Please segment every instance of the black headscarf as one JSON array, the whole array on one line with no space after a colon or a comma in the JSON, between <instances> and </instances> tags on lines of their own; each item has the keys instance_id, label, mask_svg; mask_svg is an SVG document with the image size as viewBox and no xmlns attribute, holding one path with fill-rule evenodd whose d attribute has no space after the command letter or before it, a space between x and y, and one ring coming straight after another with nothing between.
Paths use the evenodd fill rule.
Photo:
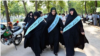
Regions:
<instances>
[{"instance_id":1,"label":"black headscarf","mask_svg":"<svg viewBox=\"0 0 100 56\"><path fill-rule=\"evenodd\" d=\"M29 12L26 16L27 19L29 16Z\"/></svg>"},{"instance_id":2,"label":"black headscarf","mask_svg":"<svg viewBox=\"0 0 100 56\"><path fill-rule=\"evenodd\" d=\"M28 13L25 18L26 19L23 21L27 23L29 19L29 13Z\"/></svg>"},{"instance_id":3,"label":"black headscarf","mask_svg":"<svg viewBox=\"0 0 100 56\"><path fill-rule=\"evenodd\" d=\"M78 16L78 15L75 9L73 8L72 7L69 11L69 14L67 18L65 26L66 25L67 25ZM70 14L70 11L74 11L73 15Z\"/></svg>"},{"instance_id":4,"label":"black headscarf","mask_svg":"<svg viewBox=\"0 0 100 56\"><path fill-rule=\"evenodd\" d=\"M71 8L69 12L69 16L70 15L74 17L77 17L78 15L75 9L73 8ZM73 15L70 14L70 11L74 11Z\"/></svg>"},{"instance_id":5,"label":"black headscarf","mask_svg":"<svg viewBox=\"0 0 100 56\"><path fill-rule=\"evenodd\" d=\"M49 12L47 19L46 17L47 25L47 29L49 27L54 20L56 16L57 12L56 13L55 15L52 15L52 10L55 10L56 12L56 8L52 7L50 13Z\"/></svg>"},{"instance_id":6,"label":"black headscarf","mask_svg":"<svg viewBox=\"0 0 100 56\"><path fill-rule=\"evenodd\" d=\"M41 15L37 12L34 12L33 17L29 22L29 24L27 28L34 23L36 19L34 19L34 16L37 16L37 20L40 16Z\"/></svg>"},{"instance_id":7,"label":"black headscarf","mask_svg":"<svg viewBox=\"0 0 100 56\"><path fill-rule=\"evenodd\" d=\"M39 14L43 14L41 13L43 12L39 11L38 10Z\"/></svg>"},{"instance_id":8,"label":"black headscarf","mask_svg":"<svg viewBox=\"0 0 100 56\"><path fill-rule=\"evenodd\" d=\"M30 13L32 13L33 16L33 12L30 12L29 13L30 16Z\"/></svg>"},{"instance_id":9,"label":"black headscarf","mask_svg":"<svg viewBox=\"0 0 100 56\"><path fill-rule=\"evenodd\" d=\"M56 8L54 7L52 7L50 12L48 16L48 18L55 17L57 13ZM55 10L56 12L56 14L54 15L52 15L52 10Z\"/></svg>"},{"instance_id":10,"label":"black headscarf","mask_svg":"<svg viewBox=\"0 0 100 56\"><path fill-rule=\"evenodd\" d=\"M33 16L37 16L38 19L40 17L40 13L38 12L34 12Z\"/></svg>"},{"instance_id":11,"label":"black headscarf","mask_svg":"<svg viewBox=\"0 0 100 56\"><path fill-rule=\"evenodd\" d=\"M31 16L30 14L32 13L32 17L33 19L33 13L34 12L29 12L29 17L31 20L30 16Z\"/></svg>"},{"instance_id":12,"label":"black headscarf","mask_svg":"<svg viewBox=\"0 0 100 56\"><path fill-rule=\"evenodd\" d=\"M33 12L29 12L26 16L25 20L23 21L27 23L31 20L30 15L31 17L30 13L32 13L32 18L33 16Z\"/></svg>"}]
</instances>

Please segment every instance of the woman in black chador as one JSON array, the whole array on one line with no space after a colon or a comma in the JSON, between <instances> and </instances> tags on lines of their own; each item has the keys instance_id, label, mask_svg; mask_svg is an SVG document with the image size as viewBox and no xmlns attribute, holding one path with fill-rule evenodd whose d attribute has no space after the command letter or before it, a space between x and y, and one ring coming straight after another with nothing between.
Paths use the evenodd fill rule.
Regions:
<instances>
[{"instance_id":1,"label":"woman in black chador","mask_svg":"<svg viewBox=\"0 0 100 56\"><path fill-rule=\"evenodd\" d=\"M26 16L26 18L24 20L25 23L27 24L31 19L33 15L33 12L29 12Z\"/></svg>"},{"instance_id":2,"label":"woman in black chador","mask_svg":"<svg viewBox=\"0 0 100 56\"><path fill-rule=\"evenodd\" d=\"M83 25L81 21L81 20L71 28L63 33L64 41L66 49L66 54L67 52L66 56L74 56L75 51L74 50L75 46L76 47L83 49L84 49L84 44L87 43L88 43L88 41L85 36L84 33ZM74 8L71 8L69 12L69 14L65 24L65 27L70 23L78 16L77 13Z\"/></svg>"},{"instance_id":3,"label":"woman in black chador","mask_svg":"<svg viewBox=\"0 0 100 56\"><path fill-rule=\"evenodd\" d=\"M33 17L33 12L29 12L26 16L26 19L25 17L24 21L26 24L27 25ZM24 29L24 35L25 33L27 29Z\"/></svg>"},{"instance_id":4,"label":"woman in black chador","mask_svg":"<svg viewBox=\"0 0 100 56\"><path fill-rule=\"evenodd\" d=\"M48 37L49 43L51 47L54 47L54 54L57 56L57 54L59 47L59 43L60 31L62 32L63 24L61 20L60 18L57 24L52 31L48 33ZM57 14L56 8L52 7L54 8L51 8L51 11L48 16L46 20L47 22L47 28L49 28L52 23L53 23L56 18ZM57 17L57 19L58 19L58 18Z\"/></svg>"},{"instance_id":5,"label":"woman in black chador","mask_svg":"<svg viewBox=\"0 0 100 56\"><path fill-rule=\"evenodd\" d=\"M41 42L45 41L40 39L44 37L42 37L43 35L43 33L46 26L46 22L43 20L41 23L30 32L25 36L24 47L24 48L28 47L32 47L31 48L35 54L36 56L40 56L41 51L42 53L43 48L42 47L44 46L40 46L44 44L45 43L41 43ZM40 17L40 14L38 12L34 12L33 17L30 21L28 25L27 29Z\"/></svg>"}]
</instances>

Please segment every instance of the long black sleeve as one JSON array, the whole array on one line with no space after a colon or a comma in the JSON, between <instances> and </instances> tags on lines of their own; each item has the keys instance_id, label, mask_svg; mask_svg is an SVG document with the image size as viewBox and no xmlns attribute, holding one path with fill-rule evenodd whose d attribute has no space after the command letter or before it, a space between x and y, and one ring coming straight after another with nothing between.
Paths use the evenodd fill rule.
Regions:
<instances>
[{"instance_id":1,"label":"long black sleeve","mask_svg":"<svg viewBox=\"0 0 100 56\"><path fill-rule=\"evenodd\" d=\"M81 32L84 32L82 21L80 20L78 24Z\"/></svg>"},{"instance_id":2,"label":"long black sleeve","mask_svg":"<svg viewBox=\"0 0 100 56\"><path fill-rule=\"evenodd\" d=\"M60 30L62 31L64 27L64 26L61 19L59 19Z\"/></svg>"}]
</instances>

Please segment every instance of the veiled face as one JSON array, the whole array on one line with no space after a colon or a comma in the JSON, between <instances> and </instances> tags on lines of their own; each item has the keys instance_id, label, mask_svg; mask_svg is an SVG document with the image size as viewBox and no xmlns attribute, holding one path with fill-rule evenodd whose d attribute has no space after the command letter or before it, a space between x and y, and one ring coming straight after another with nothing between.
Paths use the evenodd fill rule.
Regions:
<instances>
[{"instance_id":1,"label":"veiled face","mask_svg":"<svg viewBox=\"0 0 100 56\"><path fill-rule=\"evenodd\" d=\"M40 15L43 16L43 14Z\"/></svg>"},{"instance_id":2,"label":"veiled face","mask_svg":"<svg viewBox=\"0 0 100 56\"><path fill-rule=\"evenodd\" d=\"M30 13L30 18L32 18L32 13Z\"/></svg>"},{"instance_id":3,"label":"veiled face","mask_svg":"<svg viewBox=\"0 0 100 56\"><path fill-rule=\"evenodd\" d=\"M73 15L74 11L70 11L70 14Z\"/></svg>"},{"instance_id":4,"label":"veiled face","mask_svg":"<svg viewBox=\"0 0 100 56\"><path fill-rule=\"evenodd\" d=\"M52 10L52 15L55 15L56 13L56 11L54 10Z\"/></svg>"},{"instance_id":5,"label":"veiled face","mask_svg":"<svg viewBox=\"0 0 100 56\"><path fill-rule=\"evenodd\" d=\"M64 15L61 16L64 17Z\"/></svg>"},{"instance_id":6,"label":"veiled face","mask_svg":"<svg viewBox=\"0 0 100 56\"><path fill-rule=\"evenodd\" d=\"M32 16L32 13L29 14Z\"/></svg>"},{"instance_id":7,"label":"veiled face","mask_svg":"<svg viewBox=\"0 0 100 56\"><path fill-rule=\"evenodd\" d=\"M34 19L37 19L37 16L34 16Z\"/></svg>"}]
</instances>

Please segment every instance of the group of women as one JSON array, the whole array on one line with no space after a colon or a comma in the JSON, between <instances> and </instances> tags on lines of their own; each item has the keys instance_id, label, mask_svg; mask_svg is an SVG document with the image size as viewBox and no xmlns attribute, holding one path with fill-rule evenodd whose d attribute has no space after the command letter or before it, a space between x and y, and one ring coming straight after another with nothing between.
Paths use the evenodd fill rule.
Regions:
<instances>
[{"instance_id":1,"label":"group of women","mask_svg":"<svg viewBox=\"0 0 100 56\"><path fill-rule=\"evenodd\" d=\"M74 56L75 53L74 48L77 47L83 49L84 49L85 42L86 43L88 43L88 41L85 36L84 32L83 25L80 18L74 8L71 8L69 12L69 14L65 23L65 25L63 25L61 18L61 16L60 18L58 14L57 16L57 13L56 8L52 7L50 13L45 17L46 16L42 16L42 12L41 11L32 13L31 11L26 17L25 20L27 26L25 30L25 35L24 48L28 47L32 47L31 48L35 54L36 56L40 56L40 55L44 49L45 49L47 45L50 45L51 49L53 49L55 56L59 56L57 54L59 50L59 42L66 47L66 56Z\"/></svg>"}]
</instances>

